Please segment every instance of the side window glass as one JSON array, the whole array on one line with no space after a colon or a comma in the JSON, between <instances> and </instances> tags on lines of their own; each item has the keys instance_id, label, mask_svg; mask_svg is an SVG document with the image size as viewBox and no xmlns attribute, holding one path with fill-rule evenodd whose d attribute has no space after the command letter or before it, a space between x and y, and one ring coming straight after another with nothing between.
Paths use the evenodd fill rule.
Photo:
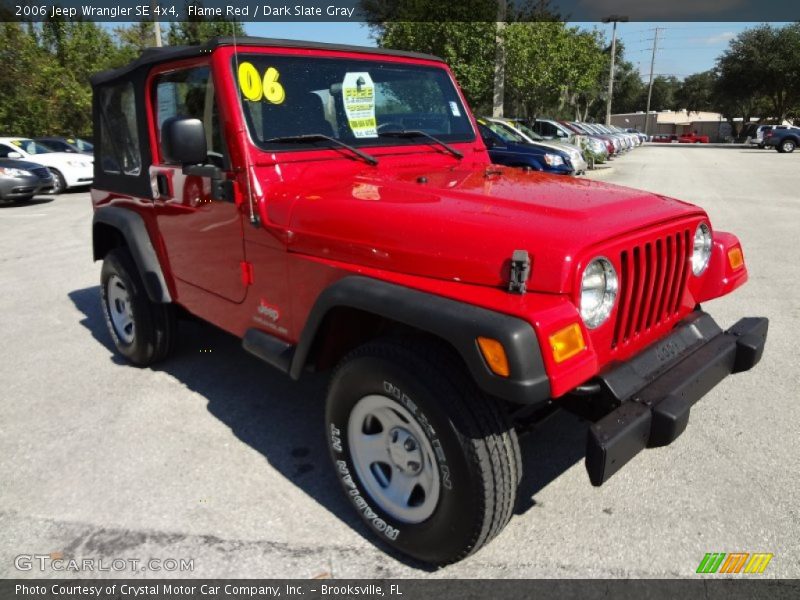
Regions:
<instances>
[{"instance_id":1,"label":"side window glass","mask_svg":"<svg viewBox=\"0 0 800 600\"><path fill-rule=\"evenodd\" d=\"M103 158L101 168L105 173L137 176L141 171L141 159L139 147L137 115L133 85L129 82L105 87L99 89L100 133L101 154Z\"/></svg>"},{"instance_id":2,"label":"side window glass","mask_svg":"<svg viewBox=\"0 0 800 600\"><path fill-rule=\"evenodd\" d=\"M165 120L172 117L198 118L204 123L209 162L225 169L227 165L226 154L223 142L218 109L215 99L215 93L209 67L205 66L162 74L157 77L154 85L155 115L160 144L161 128Z\"/></svg>"},{"instance_id":3,"label":"side window glass","mask_svg":"<svg viewBox=\"0 0 800 600\"><path fill-rule=\"evenodd\" d=\"M7 146L3 145L0 145L0 158L7 158L9 154L10 153L16 151L11 148Z\"/></svg>"}]
</instances>

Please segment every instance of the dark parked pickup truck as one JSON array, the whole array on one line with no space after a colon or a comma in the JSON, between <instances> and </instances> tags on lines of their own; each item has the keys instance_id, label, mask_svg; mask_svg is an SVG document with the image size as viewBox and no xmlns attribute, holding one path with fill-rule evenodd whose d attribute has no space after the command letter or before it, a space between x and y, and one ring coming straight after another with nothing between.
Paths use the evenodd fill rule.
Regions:
<instances>
[{"instance_id":1,"label":"dark parked pickup truck","mask_svg":"<svg viewBox=\"0 0 800 600\"><path fill-rule=\"evenodd\" d=\"M792 153L800 143L800 128L796 127L782 126L777 126L766 132L764 142L765 146L775 147L778 152L783 153Z\"/></svg>"}]
</instances>

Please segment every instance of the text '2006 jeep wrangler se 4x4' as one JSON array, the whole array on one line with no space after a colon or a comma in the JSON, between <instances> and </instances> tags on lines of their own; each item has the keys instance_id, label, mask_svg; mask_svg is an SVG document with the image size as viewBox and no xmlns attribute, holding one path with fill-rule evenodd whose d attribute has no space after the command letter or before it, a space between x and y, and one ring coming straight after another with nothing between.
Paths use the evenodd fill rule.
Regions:
<instances>
[{"instance_id":1,"label":"text '2006 jeep wrangler se 4x4'","mask_svg":"<svg viewBox=\"0 0 800 600\"><path fill-rule=\"evenodd\" d=\"M447 65L431 55L256 38L214 39L202 46L149 50L129 66L94 76L95 166L93 240L94 259L102 261L102 306L117 350L135 364L145 366L167 356L175 338L177 306L240 337L246 350L297 380L307 368L334 368L326 401L326 432L334 469L353 507L384 542L415 558L440 565L466 557L498 534L511 516L522 471L517 432L556 406L568 406L591 416L585 463L592 484L600 485L645 447L669 444L684 431L692 404L728 375L752 368L762 356L768 325L764 318L744 318L724 332L699 305L743 285L748 276L738 238L712 229L703 209L669 198L595 182L491 165L472 115Z\"/></svg>"}]
</instances>

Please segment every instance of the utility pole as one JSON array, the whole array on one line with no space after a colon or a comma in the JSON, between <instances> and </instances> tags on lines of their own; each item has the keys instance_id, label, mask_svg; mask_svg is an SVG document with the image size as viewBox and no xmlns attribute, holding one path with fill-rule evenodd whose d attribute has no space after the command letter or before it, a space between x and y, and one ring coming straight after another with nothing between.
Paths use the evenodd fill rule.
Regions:
<instances>
[{"instance_id":1,"label":"utility pole","mask_svg":"<svg viewBox=\"0 0 800 600\"><path fill-rule=\"evenodd\" d=\"M155 8L159 6L157 0L151 0L151 12L153 15L153 21L155 37L155 47L162 47L162 40L160 24L158 18L156 14Z\"/></svg>"},{"instance_id":2,"label":"utility pole","mask_svg":"<svg viewBox=\"0 0 800 600\"><path fill-rule=\"evenodd\" d=\"M660 28L656 27L654 36L649 81L645 121L645 135L649 135L650 108L654 74L654 66L657 48L658 39Z\"/></svg>"},{"instance_id":3,"label":"utility pole","mask_svg":"<svg viewBox=\"0 0 800 600\"><path fill-rule=\"evenodd\" d=\"M613 22L610 69L605 124L611 125L611 109L613 94L614 73L615 67L616 39L616 30L618 22L627 22L629 17L617 15L612 15L601 20L605 23Z\"/></svg>"}]
</instances>

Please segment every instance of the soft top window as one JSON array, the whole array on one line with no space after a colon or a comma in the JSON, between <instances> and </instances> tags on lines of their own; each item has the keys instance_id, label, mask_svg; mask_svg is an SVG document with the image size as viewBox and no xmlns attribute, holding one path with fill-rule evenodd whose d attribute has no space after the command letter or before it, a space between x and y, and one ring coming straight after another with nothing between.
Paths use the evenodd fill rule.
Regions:
<instances>
[{"instance_id":1,"label":"soft top window","mask_svg":"<svg viewBox=\"0 0 800 600\"><path fill-rule=\"evenodd\" d=\"M108 86L102 86L94 91L99 95L100 145L101 169L104 173L137 176L141 171L141 159L139 144L137 114L133 83L127 82Z\"/></svg>"}]
</instances>

